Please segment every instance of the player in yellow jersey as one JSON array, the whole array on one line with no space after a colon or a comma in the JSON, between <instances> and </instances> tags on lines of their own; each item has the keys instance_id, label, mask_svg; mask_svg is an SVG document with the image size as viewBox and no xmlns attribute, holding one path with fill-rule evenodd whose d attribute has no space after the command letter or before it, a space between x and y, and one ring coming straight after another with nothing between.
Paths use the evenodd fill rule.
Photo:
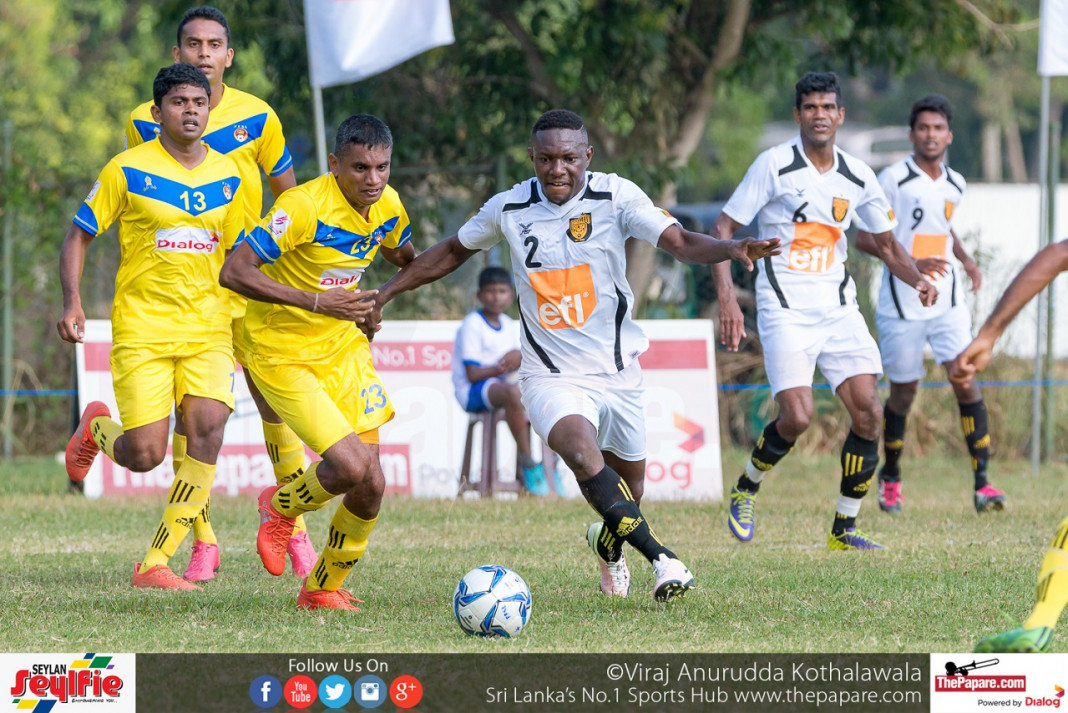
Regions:
<instances>
[{"instance_id":1,"label":"player in yellow jersey","mask_svg":"<svg viewBox=\"0 0 1068 713\"><path fill-rule=\"evenodd\" d=\"M1013 280L972 342L949 366L950 379L957 384L969 382L990 363L994 344L1009 324L1028 302L1060 274L1068 270L1068 239L1048 246L1037 253ZM1031 614L1020 627L1001 634L987 636L977 645L976 652L1032 653L1048 651L1051 646L1054 627L1068 603L1068 516L1060 524L1046 552L1039 572L1035 606Z\"/></svg>"},{"instance_id":2,"label":"player in yellow jersey","mask_svg":"<svg viewBox=\"0 0 1068 713\"><path fill-rule=\"evenodd\" d=\"M297 607L357 610L352 593L340 586L364 552L378 515L385 484L378 458L378 428L393 417L394 410L374 369L368 340L354 323L371 309L357 283L378 251L392 264L403 267L415 257L408 217L395 190L388 185L393 142L389 128L377 117L357 114L339 126L329 173L283 193L266 217L227 258L219 279L223 285L250 298L241 339L249 371L268 403L321 458L294 481L264 490L259 497L260 527L256 546L266 569L275 576L284 572L286 551L295 516L319 509L339 494L344 496L330 524L327 544L299 593Z\"/></svg>"},{"instance_id":3,"label":"player in yellow jersey","mask_svg":"<svg viewBox=\"0 0 1068 713\"><path fill-rule=\"evenodd\" d=\"M202 6L189 9L178 24L177 43L171 50L175 61L189 62L202 71L211 83L210 115L202 140L210 147L231 157L237 164L244 187L245 230L251 230L260 220L262 212L261 168L275 198L296 184L290 155L287 149L280 121L270 106L259 98L223 84L224 74L234 58L227 18L214 7ZM280 482L287 482L298 476L305 464L304 448L299 440L262 398L246 371L245 376L252 397L261 417L263 433L276 478ZM210 507L206 506L193 525L194 541L190 562L183 576L189 581L204 581L213 578L219 566L219 548L210 520ZM294 573L303 579L317 558L302 519L298 518L295 535L288 546ZM155 136L159 128L150 113L151 102L146 102L132 112L126 128L125 145L132 147ZM179 417L176 422L172 451L175 471L179 468L186 449L184 425ZM246 303L243 297L231 295L230 309L235 340L240 333ZM244 355L235 344L235 358L244 366Z\"/></svg>"},{"instance_id":4,"label":"player in yellow jersey","mask_svg":"<svg viewBox=\"0 0 1068 713\"><path fill-rule=\"evenodd\" d=\"M161 522L142 562L135 564L132 586L168 589L200 589L172 573L167 563L205 504L212 485L225 423L234 406L233 390L234 364L226 292L218 284L224 245L235 240L243 228L242 186L235 162L199 141L208 121L210 86L203 74L190 64L180 63L161 69L153 81L154 116L161 126L159 138L118 155L107 164L77 213L60 251L60 275L65 308L58 324L60 336L69 343L83 341L85 318L78 289L88 244L117 220L121 255L112 310L113 342L110 359L121 426L111 419L106 404L90 402L66 450L66 470L73 481L83 480L100 449L118 465L143 473L161 464L165 454L172 407L183 415L189 435L187 456L176 473Z\"/></svg>"}]
</instances>

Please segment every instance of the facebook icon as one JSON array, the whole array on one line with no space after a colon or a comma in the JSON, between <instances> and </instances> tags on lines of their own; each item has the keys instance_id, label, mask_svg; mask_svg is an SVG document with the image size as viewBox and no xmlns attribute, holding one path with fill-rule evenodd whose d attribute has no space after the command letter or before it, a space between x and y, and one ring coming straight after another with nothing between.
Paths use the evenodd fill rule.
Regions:
<instances>
[{"instance_id":1,"label":"facebook icon","mask_svg":"<svg viewBox=\"0 0 1068 713\"><path fill-rule=\"evenodd\" d=\"M283 689L278 679L270 675L262 675L253 680L250 686L249 691L250 698L254 704L261 708L270 708L275 706L281 701L283 694Z\"/></svg>"}]
</instances>

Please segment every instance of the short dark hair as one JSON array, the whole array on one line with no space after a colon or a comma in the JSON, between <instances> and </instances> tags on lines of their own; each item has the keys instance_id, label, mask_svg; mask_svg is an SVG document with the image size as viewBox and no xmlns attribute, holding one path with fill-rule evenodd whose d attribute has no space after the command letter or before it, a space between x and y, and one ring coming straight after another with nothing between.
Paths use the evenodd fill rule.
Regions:
<instances>
[{"instance_id":1,"label":"short dark hair","mask_svg":"<svg viewBox=\"0 0 1068 713\"><path fill-rule=\"evenodd\" d=\"M910 129L914 128L919 113L926 111L938 113L942 115L946 120L947 124L951 123L953 116L953 107L949 100L943 95L936 93L929 93L915 102L910 109L909 122Z\"/></svg>"},{"instance_id":2,"label":"short dark hair","mask_svg":"<svg viewBox=\"0 0 1068 713\"><path fill-rule=\"evenodd\" d=\"M202 88L210 98L211 88L206 75L193 65L185 62L169 65L160 69L153 81L153 98L155 106L160 107L163 98L172 88L182 85L188 85Z\"/></svg>"},{"instance_id":3,"label":"short dark hair","mask_svg":"<svg viewBox=\"0 0 1068 713\"><path fill-rule=\"evenodd\" d=\"M200 6L189 9L185 12L178 25L177 32L177 44L181 45L184 27L191 21L197 19L203 19L213 21L221 25L225 31L227 46L230 46L231 37L229 24L225 16L221 11L214 7L208 6Z\"/></svg>"},{"instance_id":4,"label":"short dark hair","mask_svg":"<svg viewBox=\"0 0 1068 713\"><path fill-rule=\"evenodd\" d=\"M490 285L497 284L505 284L512 288L512 278L510 272L504 268L499 266L490 266L483 269L480 273L478 279L478 289L481 290Z\"/></svg>"},{"instance_id":5,"label":"short dark hair","mask_svg":"<svg viewBox=\"0 0 1068 713\"><path fill-rule=\"evenodd\" d=\"M343 121L338 128L333 152L335 156L339 156L343 148L352 145L362 145L371 148L378 146L393 148L393 139L390 129L382 120L375 116L367 114L359 114L351 116Z\"/></svg>"},{"instance_id":6,"label":"short dark hair","mask_svg":"<svg viewBox=\"0 0 1068 713\"><path fill-rule=\"evenodd\" d=\"M842 95L837 76L834 72L810 72L804 74L795 85L795 108L800 110L802 103L802 98L808 94L817 93L835 93L837 106L842 107Z\"/></svg>"},{"instance_id":7,"label":"short dark hair","mask_svg":"<svg viewBox=\"0 0 1068 713\"><path fill-rule=\"evenodd\" d=\"M532 137L541 131L546 130L559 129L576 130L581 131L585 136L586 132L584 123L581 117L574 112L563 109L555 109L544 113L535 121L531 134Z\"/></svg>"}]
</instances>

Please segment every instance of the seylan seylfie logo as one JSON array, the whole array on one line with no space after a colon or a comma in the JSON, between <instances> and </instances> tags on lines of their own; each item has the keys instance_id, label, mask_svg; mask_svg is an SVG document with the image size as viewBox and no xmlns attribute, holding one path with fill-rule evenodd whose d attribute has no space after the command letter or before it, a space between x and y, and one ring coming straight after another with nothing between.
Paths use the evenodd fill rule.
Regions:
<instances>
[{"instance_id":1,"label":"seylan seylfie logo","mask_svg":"<svg viewBox=\"0 0 1068 713\"><path fill-rule=\"evenodd\" d=\"M59 663L37 663L16 671L14 681L8 691L16 710L43 713L60 704L70 704L114 701L121 697L124 681L116 672L112 656L87 653L82 657L73 659L69 664Z\"/></svg>"}]
</instances>

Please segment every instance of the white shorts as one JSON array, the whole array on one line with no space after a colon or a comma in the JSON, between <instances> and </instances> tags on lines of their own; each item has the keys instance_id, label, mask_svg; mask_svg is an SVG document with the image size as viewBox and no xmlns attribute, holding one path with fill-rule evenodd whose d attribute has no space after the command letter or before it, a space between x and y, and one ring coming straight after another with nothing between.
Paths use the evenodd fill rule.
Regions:
<instances>
[{"instance_id":1,"label":"white shorts","mask_svg":"<svg viewBox=\"0 0 1068 713\"><path fill-rule=\"evenodd\" d=\"M539 374L520 378L522 401L534 431L545 441L556 422L569 415L580 415L593 424L597 431L599 449L611 452L626 461L640 461L646 457L646 441L643 379L640 364L635 360L620 373L589 375Z\"/></svg>"},{"instance_id":2,"label":"white shorts","mask_svg":"<svg viewBox=\"0 0 1068 713\"><path fill-rule=\"evenodd\" d=\"M923 379L926 374L924 359L925 344L930 343L936 363L943 364L956 358L972 341L970 313L964 305L957 305L940 316L927 320L906 320L896 317L877 315L876 322L885 373L890 381L896 383L909 383Z\"/></svg>"},{"instance_id":3,"label":"white shorts","mask_svg":"<svg viewBox=\"0 0 1068 713\"><path fill-rule=\"evenodd\" d=\"M803 310L791 309L758 310L758 333L763 348L766 372L773 396L784 390L797 387L811 387L815 369L817 365L834 392L846 379L863 374L881 375L881 361L878 347L857 307L852 305Z\"/></svg>"}]
</instances>

